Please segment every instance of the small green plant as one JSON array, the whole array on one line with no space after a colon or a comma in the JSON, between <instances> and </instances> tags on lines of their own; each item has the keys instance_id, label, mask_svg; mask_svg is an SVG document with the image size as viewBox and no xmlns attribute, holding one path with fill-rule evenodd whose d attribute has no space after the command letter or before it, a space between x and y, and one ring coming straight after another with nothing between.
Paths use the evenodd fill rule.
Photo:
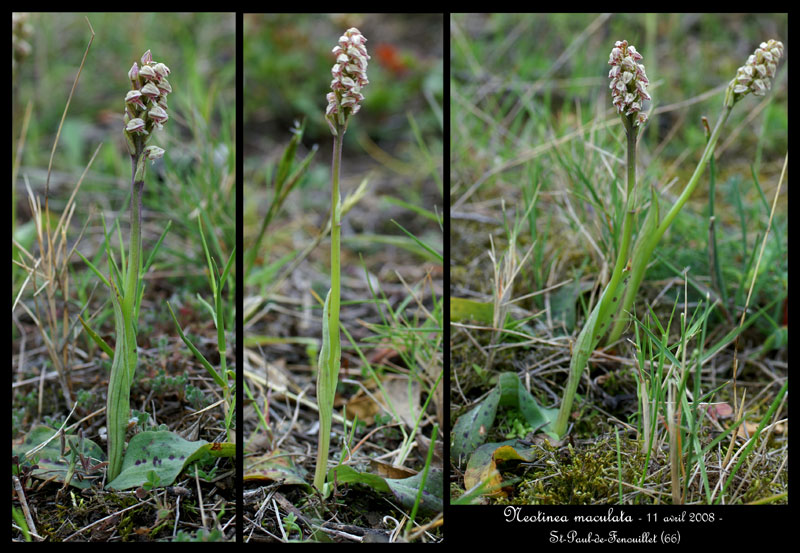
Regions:
<instances>
[{"instance_id":1,"label":"small green plant","mask_svg":"<svg viewBox=\"0 0 800 553\"><path fill-rule=\"evenodd\" d=\"M343 140L351 116L359 111L363 97L360 90L368 83L366 71L369 57L365 45L366 39L355 27L349 29L339 39L338 44L332 51L337 58L332 70L333 79L331 86L332 92L327 94L328 104L325 115L334 140L332 168L331 219L331 286L324 303L323 314L322 346L319 354L317 385L317 398L320 418L318 447L314 486L324 494L332 420L333 403L341 360L341 345L339 327L340 289L340 237L342 212L339 183L340 168Z\"/></svg>"},{"instance_id":2,"label":"small green plant","mask_svg":"<svg viewBox=\"0 0 800 553\"><path fill-rule=\"evenodd\" d=\"M145 491L150 491L160 486L161 480L158 474L153 470L152 470L147 473L146 477L146 481L141 486Z\"/></svg>"},{"instance_id":3,"label":"small green plant","mask_svg":"<svg viewBox=\"0 0 800 553\"><path fill-rule=\"evenodd\" d=\"M268 226L275 216L281 209L285 201L289 195L303 179L318 148L316 144L300 163L295 167L294 161L298 147L301 143L305 128L305 120L302 123L295 121L295 126L291 129L292 137L281 158L272 180L273 196L267 214L262 218L260 228L254 242L246 254L245 265L245 274L251 274Z\"/></svg>"},{"instance_id":4,"label":"small green plant","mask_svg":"<svg viewBox=\"0 0 800 553\"><path fill-rule=\"evenodd\" d=\"M168 375L162 367L150 383L151 389L155 394L160 395L172 391L182 390L186 387L188 380L185 374L182 374L174 376Z\"/></svg>"},{"instance_id":5,"label":"small green plant","mask_svg":"<svg viewBox=\"0 0 800 553\"><path fill-rule=\"evenodd\" d=\"M303 537L302 530L298 523L297 524L298 519L295 513L290 513L283 517L282 522L285 529L288 537L294 532L299 534L299 538L301 541Z\"/></svg>"},{"instance_id":6,"label":"small green plant","mask_svg":"<svg viewBox=\"0 0 800 553\"><path fill-rule=\"evenodd\" d=\"M32 541L29 528L23 512L19 509L15 507L12 507L12 517L15 523L19 528L23 534L25 541L30 542Z\"/></svg>"},{"instance_id":7,"label":"small green plant","mask_svg":"<svg viewBox=\"0 0 800 553\"><path fill-rule=\"evenodd\" d=\"M223 537L221 530L215 528L211 531L201 528L193 535L182 530L178 531L173 541L178 542L215 542L220 541Z\"/></svg>"},{"instance_id":8,"label":"small green plant","mask_svg":"<svg viewBox=\"0 0 800 553\"><path fill-rule=\"evenodd\" d=\"M227 368L227 343L225 335L225 312L222 293L235 259L235 247L232 251L220 276L215 259L210 255L202 225L202 217L198 217L198 227L208 268L210 286L212 293L214 305L210 304L198 295L198 299L208 310L214 322L217 332L217 344L220 357L220 371L216 370L183 331L168 301L168 308L181 338L223 392L223 404L225 415L225 426L229 441L234 441L232 436L235 411L235 387L231 382L236 380L234 373ZM186 399L196 407L203 405L206 399L201 390L187 385L186 392Z\"/></svg>"},{"instance_id":9,"label":"small green plant","mask_svg":"<svg viewBox=\"0 0 800 553\"><path fill-rule=\"evenodd\" d=\"M198 477L207 481L212 481L217 475L218 466L215 464L216 458L209 453L205 453L186 470L190 474L196 474Z\"/></svg>"},{"instance_id":10,"label":"small green plant","mask_svg":"<svg viewBox=\"0 0 800 553\"><path fill-rule=\"evenodd\" d=\"M647 122L647 116L643 109L644 101L651 99L647 90L648 81L642 64L637 62L643 57L625 40L616 42L609 59L613 104L620 115L627 138L627 186L621 230L617 243L617 259L611 276L599 300L590 314L574 345L568 380L557 419L552 428L555 434L562 436L567 432L567 425L578 383L592 353L602 337L608 335L609 343L618 340L629 320L628 315L656 245L674 220L699 183L707 165L712 157L723 127L736 103L749 93L762 97L770 87L783 51L783 43L773 40L761 43L727 87L721 115L707 142L705 150L692 176L670 210L661 219L657 195L651 190L649 208L634 244L633 240L634 220L639 192L636 177L636 161L637 141L640 129Z\"/></svg>"}]
</instances>

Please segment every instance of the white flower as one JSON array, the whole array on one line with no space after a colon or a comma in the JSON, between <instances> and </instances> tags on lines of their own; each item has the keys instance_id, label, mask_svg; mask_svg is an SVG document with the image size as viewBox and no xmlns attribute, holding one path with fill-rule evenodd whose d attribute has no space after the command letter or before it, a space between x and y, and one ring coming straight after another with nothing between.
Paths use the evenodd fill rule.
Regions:
<instances>
[{"instance_id":1,"label":"white flower","mask_svg":"<svg viewBox=\"0 0 800 553\"><path fill-rule=\"evenodd\" d=\"M166 111L158 105L154 105L156 106L151 107L147 114L148 118L154 122L154 126L160 129L164 123L168 120L168 116Z\"/></svg>"},{"instance_id":2,"label":"white flower","mask_svg":"<svg viewBox=\"0 0 800 553\"><path fill-rule=\"evenodd\" d=\"M127 125L125 130L130 133L139 133L144 132L145 127L145 123L143 119L139 118L134 118L129 121Z\"/></svg>"},{"instance_id":3,"label":"white flower","mask_svg":"<svg viewBox=\"0 0 800 553\"><path fill-rule=\"evenodd\" d=\"M131 104L137 106L142 109L145 109L145 106L141 99L142 93L138 90L132 90L127 93L125 100L126 103Z\"/></svg>"},{"instance_id":4,"label":"white flower","mask_svg":"<svg viewBox=\"0 0 800 553\"><path fill-rule=\"evenodd\" d=\"M165 150L159 147L155 146L148 146L143 150L143 154L144 154L148 160L152 160L154 161L163 157Z\"/></svg>"},{"instance_id":5,"label":"white flower","mask_svg":"<svg viewBox=\"0 0 800 553\"><path fill-rule=\"evenodd\" d=\"M333 78L331 85L332 92L327 94L328 105L326 109L326 116L330 117L339 113L339 109L348 110L344 115L357 113L364 98L361 89L369 82L367 78L367 69L369 57L365 45L366 40L359 30L353 27L349 29L339 38L338 45L332 49L336 62L333 66L331 71Z\"/></svg>"},{"instance_id":6,"label":"white flower","mask_svg":"<svg viewBox=\"0 0 800 553\"><path fill-rule=\"evenodd\" d=\"M152 82L148 82L141 88L141 93L151 99L157 99L157 97L161 95L161 93L157 86Z\"/></svg>"},{"instance_id":7,"label":"white flower","mask_svg":"<svg viewBox=\"0 0 800 553\"><path fill-rule=\"evenodd\" d=\"M612 94L612 102L618 113L628 115L635 115L634 125L643 125L647 119L646 114L641 113L644 100L651 100L647 90L648 80L646 76L644 65L636 62L643 58L633 45L628 45L627 40L617 41L611 52L608 63L614 67L609 71L610 87Z\"/></svg>"},{"instance_id":8,"label":"white flower","mask_svg":"<svg viewBox=\"0 0 800 553\"><path fill-rule=\"evenodd\" d=\"M153 130L162 128L169 118L166 98L168 94L172 92L172 87L165 77L170 74L170 69L163 63L154 61L150 50L147 50L141 58L141 65L134 63L128 73L132 86L132 90L128 91L125 98L125 135L131 154L134 155L151 139ZM151 160L163 155L163 150L154 146L143 149Z\"/></svg>"},{"instance_id":9,"label":"white flower","mask_svg":"<svg viewBox=\"0 0 800 553\"><path fill-rule=\"evenodd\" d=\"M745 65L738 68L736 76L730 83L726 102L731 92L733 96L732 100L733 104L750 92L757 96L764 96L771 87L771 82L777 70L777 64L782 56L784 48L782 42L771 39L766 42L762 42L752 55L748 57Z\"/></svg>"},{"instance_id":10,"label":"white flower","mask_svg":"<svg viewBox=\"0 0 800 553\"><path fill-rule=\"evenodd\" d=\"M143 65L139 71L139 76L151 81L157 80L158 76L152 66L147 65Z\"/></svg>"}]
</instances>

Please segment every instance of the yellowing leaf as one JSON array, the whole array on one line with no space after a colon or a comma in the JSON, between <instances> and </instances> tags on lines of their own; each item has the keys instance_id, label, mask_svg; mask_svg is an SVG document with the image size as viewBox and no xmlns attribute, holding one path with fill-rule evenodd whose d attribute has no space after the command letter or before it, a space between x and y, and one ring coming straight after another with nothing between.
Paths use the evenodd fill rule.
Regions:
<instances>
[{"instance_id":1,"label":"yellowing leaf","mask_svg":"<svg viewBox=\"0 0 800 553\"><path fill-rule=\"evenodd\" d=\"M306 481L307 471L295 463L294 456L281 450L277 449L265 455L248 459L244 469L243 481L261 481L266 480L280 482L289 485L302 485L310 490L311 486Z\"/></svg>"},{"instance_id":2,"label":"yellowing leaf","mask_svg":"<svg viewBox=\"0 0 800 553\"><path fill-rule=\"evenodd\" d=\"M467 467L464 478L465 486L467 490L471 489L482 482L487 491L485 495L492 497L506 497L506 493L500 486L502 479L497 466L498 464L509 460L532 461L534 457L534 449L529 447L517 440L510 440L505 442L485 444L477 449L470 458Z\"/></svg>"}]
</instances>

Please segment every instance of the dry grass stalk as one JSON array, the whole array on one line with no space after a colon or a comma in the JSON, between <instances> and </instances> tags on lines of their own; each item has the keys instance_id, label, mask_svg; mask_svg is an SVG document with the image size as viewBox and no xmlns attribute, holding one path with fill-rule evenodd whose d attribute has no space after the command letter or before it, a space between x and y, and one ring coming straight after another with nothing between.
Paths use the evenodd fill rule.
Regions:
<instances>
[{"instance_id":1,"label":"dry grass stalk","mask_svg":"<svg viewBox=\"0 0 800 553\"><path fill-rule=\"evenodd\" d=\"M20 250L20 260L11 260L25 270L28 275L12 308L13 313L18 302L33 320L43 339L49 357L58 374L63 395L67 404L73 404L68 368L71 364L72 357L70 316L68 308L69 288L69 274L67 270L70 259L84 231L70 248L67 238L67 231L75 210L75 197L100 148L98 147L75 187L55 227L51 229L51 214L49 208L49 187L54 155L67 112L94 37L94 32L87 19L91 36L76 76L57 131L49 161L43 208L40 199L35 196L26 181L30 209L36 230L37 257L14 240L13 244ZM24 302L19 302L22 292L32 280L35 315ZM39 415L41 416L42 398L39 394Z\"/></svg>"}]
</instances>

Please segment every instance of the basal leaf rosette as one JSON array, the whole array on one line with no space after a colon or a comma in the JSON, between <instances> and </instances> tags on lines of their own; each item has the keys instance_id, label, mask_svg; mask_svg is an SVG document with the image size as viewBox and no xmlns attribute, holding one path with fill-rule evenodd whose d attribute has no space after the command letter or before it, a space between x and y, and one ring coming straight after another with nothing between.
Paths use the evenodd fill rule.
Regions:
<instances>
[{"instance_id":1,"label":"basal leaf rosette","mask_svg":"<svg viewBox=\"0 0 800 553\"><path fill-rule=\"evenodd\" d=\"M332 68L331 92L327 94L327 101L326 116L334 136L336 133L336 127L345 128L350 116L358 112L364 99L362 88L368 84L367 71L369 57L365 44L367 40L356 27L351 27L339 38L338 45L331 51L336 57L336 61Z\"/></svg>"},{"instance_id":2,"label":"basal leaf rosette","mask_svg":"<svg viewBox=\"0 0 800 553\"><path fill-rule=\"evenodd\" d=\"M646 75L644 65L637 62L643 58L633 45L629 45L626 40L615 42L615 46L611 51L608 64L612 66L608 76L611 81L609 87L612 92L612 102L619 114L629 116L634 115L634 125L641 126L647 121L647 114L642 111L643 101L651 99L647 89L649 82Z\"/></svg>"}]
</instances>

